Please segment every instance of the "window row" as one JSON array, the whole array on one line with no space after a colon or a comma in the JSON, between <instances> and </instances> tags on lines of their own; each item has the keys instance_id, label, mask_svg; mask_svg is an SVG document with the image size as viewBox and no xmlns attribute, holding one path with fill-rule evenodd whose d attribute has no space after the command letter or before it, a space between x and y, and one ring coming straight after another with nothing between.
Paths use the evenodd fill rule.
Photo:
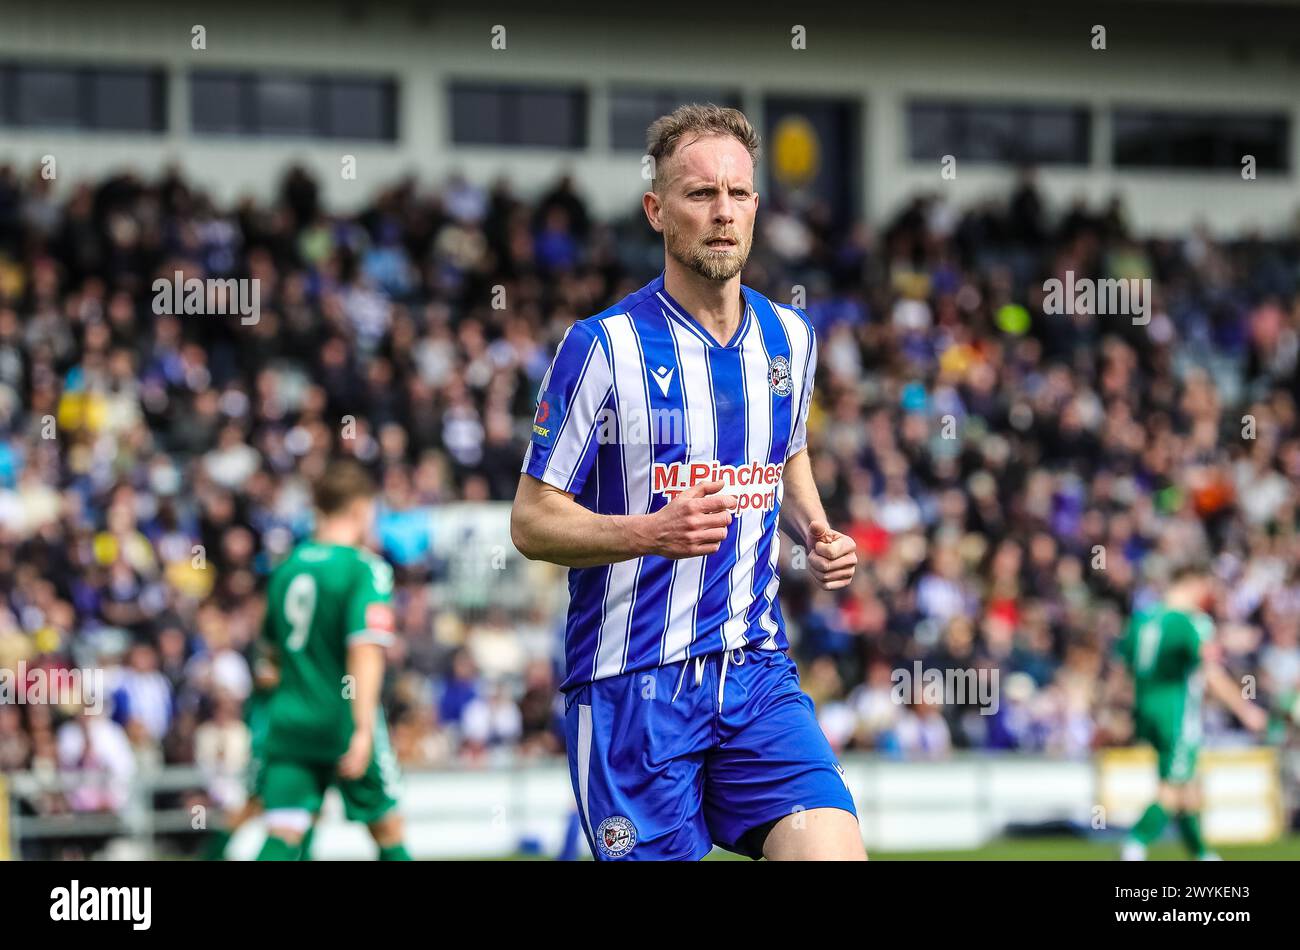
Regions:
<instances>
[{"instance_id":1,"label":"window row","mask_svg":"<svg viewBox=\"0 0 1300 950\"><path fill-rule=\"evenodd\" d=\"M195 133L246 136L289 136L396 141L396 82L390 78L336 77L235 71L197 71L190 76L191 123ZM68 130L161 133L168 127L165 72L160 68L137 67L35 66L0 63L0 126Z\"/></svg>"},{"instance_id":2,"label":"window row","mask_svg":"<svg viewBox=\"0 0 1300 950\"><path fill-rule=\"evenodd\" d=\"M1091 111L1082 105L992 104L946 101L911 102L907 114L908 155L915 161L937 160L948 154L971 162L1046 165L1091 165ZM1111 162L1117 167L1203 170L1240 169L1244 156L1253 156L1258 171L1287 171L1290 166L1290 119L1287 114L1176 110L1124 106L1113 109Z\"/></svg>"},{"instance_id":3,"label":"window row","mask_svg":"<svg viewBox=\"0 0 1300 950\"><path fill-rule=\"evenodd\" d=\"M0 125L34 128L140 132L159 132L165 129L166 88L162 71L146 68L29 66L0 63Z\"/></svg>"},{"instance_id":4,"label":"window row","mask_svg":"<svg viewBox=\"0 0 1300 950\"><path fill-rule=\"evenodd\" d=\"M398 140L398 82L391 77L335 76L234 70L200 70L190 75L190 114L193 131L200 134L257 137L292 137L390 142ZM932 161L947 155L978 163L1090 166L1093 114L1088 106L926 99L910 101L906 108L906 151L913 161ZM156 133L167 129L167 86L162 68L31 65L0 62L0 127ZM1111 161L1118 168L1238 169L1244 156L1252 155L1259 171L1287 171L1290 167L1291 119L1285 112L1196 111L1124 106L1113 109ZM553 86L458 80L448 86L450 140L456 145L517 146L578 150L588 147L588 91L582 86ZM617 85L610 94L609 141L616 151L641 151L650 122L684 102L706 101L738 108L739 91L715 88L643 88Z\"/></svg>"}]
</instances>

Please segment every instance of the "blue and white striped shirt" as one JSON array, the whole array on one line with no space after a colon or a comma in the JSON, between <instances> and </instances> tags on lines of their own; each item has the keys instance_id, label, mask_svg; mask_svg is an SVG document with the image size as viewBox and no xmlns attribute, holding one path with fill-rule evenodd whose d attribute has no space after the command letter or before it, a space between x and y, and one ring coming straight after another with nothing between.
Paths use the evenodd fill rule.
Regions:
<instances>
[{"instance_id":1,"label":"blue and white striped shirt","mask_svg":"<svg viewBox=\"0 0 1300 950\"><path fill-rule=\"evenodd\" d=\"M574 495L578 503L595 512L621 515L653 513L695 482L721 480L737 499L736 516L720 549L712 555L674 560L648 555L610 565L570 569L564 691L597 680L752 644L771 649L788 648L778 599L779 514L785 461L805 447L805 428L816 363L815 334L806 315L742 286L746 310L731 342L722 346L665 290L663 275L603 312L574 324L567 332L542 384L523 472Z\"/></svg>"}]
</instances>

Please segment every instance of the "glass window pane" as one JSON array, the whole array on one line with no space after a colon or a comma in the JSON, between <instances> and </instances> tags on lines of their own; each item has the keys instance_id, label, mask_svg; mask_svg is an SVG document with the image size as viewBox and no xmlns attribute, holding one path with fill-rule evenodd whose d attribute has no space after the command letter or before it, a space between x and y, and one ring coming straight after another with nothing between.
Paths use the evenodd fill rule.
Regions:
<instances>
[{"instance_id":1,"label":"glass window pane","mask_svg":"<svg viewBox=\"0 0 1300 950\"><path fill-rule=\"evenodd\" d=\"M161 117L157 95L158 87L155 75L149 72L106 71L96 73L91 79L91 124L98 129L132 131L156 131L161 129Z\"/></svg>"},{"instance_id":2,"label":"glass window pane","mask_svg":"<svg viewBox=\"0 0 1300 950\"><path fill-rule=\"evenodd\" d=\"M559 148L577 148L586 145L586 95L580 90L564 90L470 83L457 83L450 86L452 138L456 144L518 145Z\"/></svg>"},{"instance_id":3,"label":"glass window pane","mask_svg":"<svg viewBox=\"0 0 1300 950\"><path fill-rule=\"evenodd\" d=\"M647 128L658 118L687 103L708 103L735 108L740 104L738 94L720 89L698 88L626 88L617 88L612 92L610 102L610 142L613 149L642 152L645 148Z\"/></svg>"},{"instance_id":4,"label":"glass window pane","mask_svg":"<svg viewBox=\"0 0 1300 950\"><path fill-rule=\"evenodd\" d=\"M1122 167L1176 168L1208 170L1238 168L1244 155L1254 155L1259 170L1284 171L1289 168L1289 119L1283 115L1242 115L1130 109L1120 109L1113 116L1113 156L1115 164Z\"/></svg>"},{"instance_id":5,"label":"glass window pane","mask_svg":"<svg viewBox=\"0 0 1300 950\"><path fill-rule=\"evenodd\" d=\"M332 137L372 140L392 140L395 136L394 96L392 84L386 81L335 81L328 84L325 90L325 102L327 127Z\"/></svg>"},{"instance_id":6,"label":"glass window pane","mask_svg":"<svg viewBox=\"0 0 1300 950\"><path fill-rule=\"evenodd\" d=\"M1027 150L1036 162L1086 164L1090 156L1088 129L1085 114L1080 110L1035 110L1032 115L1025 131Z\"/></svg>"},{"instance_id":7,"label":"glass window pane","mask_svg":"<svg viewBox=\"0 0 1300 950\"><path fill-rule=\"evenodd\" d=\"M523 145L560 148L580 147L584 144L582 130L585 96L567 91L537 90L523 90L518 93L515 107L516 141Z\"/></svg>"},{"instance_id":8,"label":"glass window pane","mask_svg":"<svg viewBox=\"0 0 1300 950\"><path fill-rule=\"evenodd\" d=\"M1220 158L1221 167L1239 167L1244 155L1253 155L1260 170L1283 171L1289 168L1288 153L1289 123L1283 116L1271 117L1239 117L1223 124L1227 136Z\"/></svg>"},{"instance_id":9,"label":"glass window pane","mask_svg":"<svg viewBox=\"0 0 1300 950\"><path fill-rule=\"evenodd\" d=\"M76 70L20 67L16 71L16 121L19 125L49 128L76 128L81 125L80 102L80 78Z\"/></svg>"},{"instance_id":10,"label":"glass window pane","mask_svg":"<svg viewBox=\"0 0 1300 950\"><path fill-rule=\"evenodd\" d=\"M1000 162L1013 162L1021 160L1020 156L1023 152L1017 134L1022 122L1022 115L1011 109L999 108L981 108L968 110L965 116L965 142L963 150L957 157L973 161Z\"/></svg>"},{"instance_id":11,"label":"glass window pane","mask_svg":"<svg viewBox=\"0 0 1300 950\"><path fill-rule=\"evenodd\" d=\"M267 135L310 135L316 131L313 108L314 99L311 83L305 79L258 77L255 81L254 94L255 111L258 132Z\"/></svg>"},{"instance_id":12,"label":"glass window pane","mask_svg":"<svg viewBox=\"0 0 1300 950\"><path fill-rule=\"evenodd\" d=\"M1087 164L1089 160L1090 115L1085 107L1021 104L918 102L909 105L907 111L908 153L913 160L935 160L949 154L969 161L1006 164L1026 162L1036 164Z\"/></svg>"},{"instance_id":13,"label":"glass window pane","mask_svg":"<svg viewBox=\"0 0 1300 950\"><path fill-rule=\"evenodd\" d=\"M196 73L190 76L191 106L191 123L194 130L200 132L224 134L236 134L250 132L243 114L242 99L243 82L234 74Z\"/></svg>"},{"instance_id":14,"label":"glass window pane","mask_svg":"<svg viewBox=\"0 0 1300 950\"><path fill-rule=\"evenodd\" d=\"M656 94L652 92L629 91L621 92L616 91L610 98L610 133L611 145L614 149L644 151L646 142L646 130L658 115L659 106Z\"/></svg>"},{"instance_id":15,"label":"glass window pane","mask_svg":"<svg viewBox=\"0 0 1300 950\"><path fill-rule=\"evenodd\" d=\"M938 105L924 104L909 108L908 121L909 155L914 160L931 160L938 159L947 154L955 154L959 147L953 110Z\"/></svg>"},{"instance_id":16,"label":"glass window pane","mask_svg":"<svg viewBox=\"0 0 1300 950\"><path fill-rule=\"evenodd\" d=\"M503 144L507 141L505 137L505 95L501 89L466 85L454 85L451 90L452 139L455 144Z\"/></svg>"}]
</instances>

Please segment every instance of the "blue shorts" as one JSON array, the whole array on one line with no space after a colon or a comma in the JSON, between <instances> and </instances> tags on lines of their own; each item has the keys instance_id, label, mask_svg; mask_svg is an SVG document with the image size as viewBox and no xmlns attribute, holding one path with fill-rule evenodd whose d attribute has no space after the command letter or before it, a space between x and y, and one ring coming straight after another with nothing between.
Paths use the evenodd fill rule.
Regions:
<instances>
[{"instance_id":1,"label":"blue shorts","mask_svg":"<svg viewBox=\"0 0 1300 950\"><path fill-rule=\"evenodd\" d=\"M857 815L843 772L817 721L812 700L801 690L796 665L784 652L747 647L588 683L566 695L566 732L570 770L583 828L595 859L699 860L717 846L757 859L763 843L750 833L798 811L832 806Z\"/></svg>"}]
</instances>

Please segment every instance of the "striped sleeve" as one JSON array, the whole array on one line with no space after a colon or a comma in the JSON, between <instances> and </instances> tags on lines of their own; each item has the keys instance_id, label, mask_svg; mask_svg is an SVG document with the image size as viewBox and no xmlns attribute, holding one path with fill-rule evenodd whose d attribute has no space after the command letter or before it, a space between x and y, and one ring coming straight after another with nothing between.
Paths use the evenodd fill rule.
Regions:
<instances>
[{"instance_id":1,"label":"striped sleeve","mask_svg":"<svg viewBox=\"0 0 1300 950\"><path fill-rule=\"evenodd\" d=\"M809 353L803 381L801 385L800 402L796 424L790 442L787 454L787 459L806 448L807 442L806 424L811 402L817 363L817 343L815 333L808 322L809 344Z\"/></svg>"},{"instance_id":2,"label":"striped sleeve","mask_svg":"<svg viewBox=\"0 0 1300 950\"><path fill-rule=\"evenodd\" d=\"M598 331L585 323L575 323L566 334L541 386L528 449L522 471L561 490L576 494L581 491L593 466L598 445L597 432L604 408L612 390L612 376L609 360Z\"/></svg>"}]
</instances>

